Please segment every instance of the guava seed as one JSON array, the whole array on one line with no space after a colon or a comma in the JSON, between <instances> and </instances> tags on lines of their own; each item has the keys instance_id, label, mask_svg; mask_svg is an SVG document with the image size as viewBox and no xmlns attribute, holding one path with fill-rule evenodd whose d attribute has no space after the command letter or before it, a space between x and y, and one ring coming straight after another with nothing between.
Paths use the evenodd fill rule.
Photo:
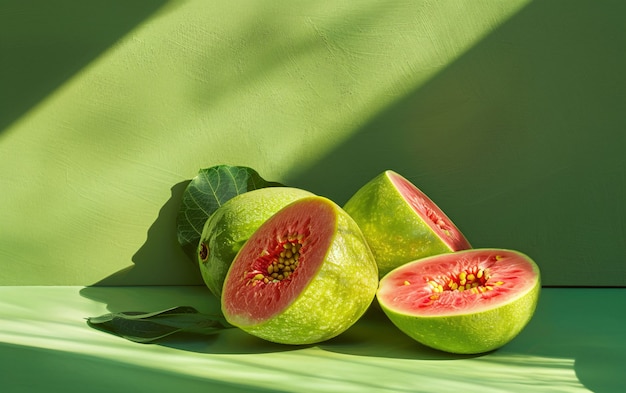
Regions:
<instances>
[{"instance_id":1,"label":"guava seed","mask_svg":"<svg viewBox=\"0 0 626 393\"><path fill-rule=\"evenodd\" d=\"M284 240L281 240L273 252L264 252L255 265L256 269L246 274L250 281L254 285L261 282L267 284L287 280L294 272L299 264L300 250L303 244L303 236L298 234L290 234L283 237Z\"/></svg>"},{"instance_id":2,"label":"guava seed","mask_svg":"<svg viewBox=\"0 0 626 393\"><path fill-rule=\"evenodd\" d=\"M488 269L483 269L475 266L468 269L429 280L428 283L433 293L431 297L433 300L437 298L439 293L446 291L458 291L460 292L469 290L476 294L485 292L493 289L493 285L489 285L488 282L490 275ZM496 285L501 285L504 283L500 281L493 284Z\"/></svg>"}]
</instances>

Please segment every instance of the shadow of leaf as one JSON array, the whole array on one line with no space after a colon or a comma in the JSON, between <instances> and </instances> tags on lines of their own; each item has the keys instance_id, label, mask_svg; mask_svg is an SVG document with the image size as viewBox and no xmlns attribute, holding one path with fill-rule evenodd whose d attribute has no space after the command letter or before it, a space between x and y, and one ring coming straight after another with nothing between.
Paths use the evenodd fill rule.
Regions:
<instances>
[{"instance_id":1,"label":"shadow of leaf","mask_svg":"<svg viewBox=\"0 0 626 393\"><path fill-rule=\"evenodd\" d=\"M111 275L97 282L94 286L160 285L204 285L198 266L184 252L177 241L176 226L176 219L181 201L182 195L189 181L187 180L174 185L171 189L171 196L160 210L157 218L148 230L146 241L133 256L132 260L134 264Z\"/></svg>"}]
</instances>

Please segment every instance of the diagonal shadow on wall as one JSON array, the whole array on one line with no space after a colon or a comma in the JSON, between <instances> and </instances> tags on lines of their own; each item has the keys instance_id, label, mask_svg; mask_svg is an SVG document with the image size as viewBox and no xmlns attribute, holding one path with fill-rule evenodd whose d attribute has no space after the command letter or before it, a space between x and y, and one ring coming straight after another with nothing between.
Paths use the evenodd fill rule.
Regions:
<instances>
[{"instance_id":1,"label":"diagonal shadow on wall","mask_svg":"<svg viewBox=\"0 0 626 393\"><path fill-rule=\"evenodd\" d=\"M464 232L475 247L498 247L520 249L535 258L542 268L544 285L563 286L624 286L626 274L623 258L626 253L626 209L623 203L626 198L625 158L622 151L626 148L626 118L622 112L626 101L626 53L619 48L626 47L626 35L620 17L626 10L626 3L606 2L601 6L585 2L573 2L564 7L562 2L540 2L530 4L431 80L378 115L313 166L292 171L286 183L324 195L342 204L364 183L386 169L392 169L406 176L438 203Z\"/></svg>"},{"instance_id":2,"label":"diagonal shadow on wall","mask_svg":"<svg viewBox=\"0 0 626 393\"><path fill-rule=\"evenodd\" d=\"M165 4L167 0L154 0L139 2L129 2L121 0L102 2L80 2L65 0L51 2L43 0L28 1L14 0L4 0L0 5L0 109L0 133L6 130L8 126L61 85L73 75Z\"/></svg>"},{"instance_id":3,"label":"diagonal shadow on wall","mask_svg":"<svg viewBox=\"0 0 626 393\"><path fill-rule=\"evenodd\" d=\"M150 227L147 234L147 239L132 257L133 264L98 281L94 286L156 285L162 285L174 282L185 282L191 285L204 285L197 263L184 253L177 240L177 228L176 221L183 194L189 182L188 180L175 184L171 189L171 196L160 210L157 218Z\"/></svg>"},{"instance_id":4,"label":"diagonal shadow on wall","mask_svg":"<svg viewBox=\"0 0 626 393\"><path fill-rule=\"evenodd\" d=\"M626 122L621 110L624 102L626 56L617 50L626 44L619 16L626 6L616 2L597 7L584 3L571 4L566 10L557 3L531 3L431 80L378 115L354 133L353 137L311 167L294 170L284 183L313 191L343 204L358 187L385 169L391 168L405 175L434 199L462 229L475 247L498 247L518 249L532 256L541 265L544 286L625 286L623 258L626 253L626 210L622 203L626 196L626 181L622 170L626 165L622 150L626 145L623 132ZM130 282L130 278L170 267L174 262L162 257L166 248L175 248L174 220L180 200L180 184L172 188L172 196L149 231L146 242L133 258L132 271L119 272L97 284L119 285ZM581 22L589 28L581 31Z\"/></svg>"}]
</instances>

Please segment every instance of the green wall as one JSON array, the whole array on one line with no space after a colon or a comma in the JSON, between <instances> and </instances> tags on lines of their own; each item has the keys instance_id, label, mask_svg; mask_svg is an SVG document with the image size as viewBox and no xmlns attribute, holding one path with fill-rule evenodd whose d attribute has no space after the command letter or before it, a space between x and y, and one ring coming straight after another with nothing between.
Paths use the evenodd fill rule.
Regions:
<instances>
[{"instance_id":1,"label":"green wall","mask_svg":"<svg viewBox=\"0 0 626 393\"><path fill-rule=\"evenodd\" d=\"M626 286L626 126L625 31L622 21L626 4L619 1L466 1L462 2L398 1L331 2L195 1L97 2L4 0L0 8L0 285L202 284L196 267L177 248L174 221L183 188L199 169L221 164L252 166L265 178L305 188L343 203L361 185L385 169L393 169L411 179L444 209L476 247L511 247L530 254L541 267L545 285Z\"/></svg>"}]
</instances>

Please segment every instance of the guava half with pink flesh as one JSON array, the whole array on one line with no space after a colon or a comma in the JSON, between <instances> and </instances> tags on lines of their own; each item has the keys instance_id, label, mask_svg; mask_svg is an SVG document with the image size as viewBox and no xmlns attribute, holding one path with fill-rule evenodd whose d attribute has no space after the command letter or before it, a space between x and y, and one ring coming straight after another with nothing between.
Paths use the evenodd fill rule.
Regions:
<instances>
[{"instance_id":1,"label":"guava half with pink flesh","mask_svg":"<svg viewBox=\"0 0 626 393\"><path fill-rule=\"evenodd\" d=\"M408 263L388 273L380 282L376 297L383 311L400 330L424 345L447 352L462 354L476 354L496 349L508 343L519 334L532 318L537 304L540 292L540 274L538 266L530 257L517 251L501 249L474 249L428 257Z\"/></svg>"},{"instance_id":2,"label":"guava half with pink flesh","mask_svg":"<svg viewBox=\"0 0 626 393\"><path fill-rule=\"evenodd\" d=\"M226 275L231 263L242 246L260 225L279 210L295 200L315 195L310 192L301 189L289 187L270 187L257 189L240 194L228 200L209 216L204 225L197 251L197 258L201 274L206 285L218 299L221 295L221 291Z\"/></svg>"},{"instance_id":3,"label":"guava half with pink flesh","mask_svg":"<svg viewBox=\"0 0 626 393\"><path fill-rule=\"evenodd\" d=\"M376 263L363 235L354 220L337 205L327 198L315 196L300 199L281 209L258 228L243 246L230 266L222 291L222 312L229 323L253 335L272 342L288 344L309 344L323 341L339 335L356 322L366 311L374 299L378 284L378 275Z\"/></svg>"},{"instance_id":4,"label":"guava half with pink flesh","mask_svg":"<svg viewBox=\"0 0 626 393\"><path fill-rule=\"evenodd\" d=\"M378 264L380 277L404 263L429 256L472 248L470 244L463 234L446 214L424 193L404 177L393 171L387 170L371 180L358 190L344 205L344 209L358 224L365 236Z\"/></svg>"}]
</instances>

